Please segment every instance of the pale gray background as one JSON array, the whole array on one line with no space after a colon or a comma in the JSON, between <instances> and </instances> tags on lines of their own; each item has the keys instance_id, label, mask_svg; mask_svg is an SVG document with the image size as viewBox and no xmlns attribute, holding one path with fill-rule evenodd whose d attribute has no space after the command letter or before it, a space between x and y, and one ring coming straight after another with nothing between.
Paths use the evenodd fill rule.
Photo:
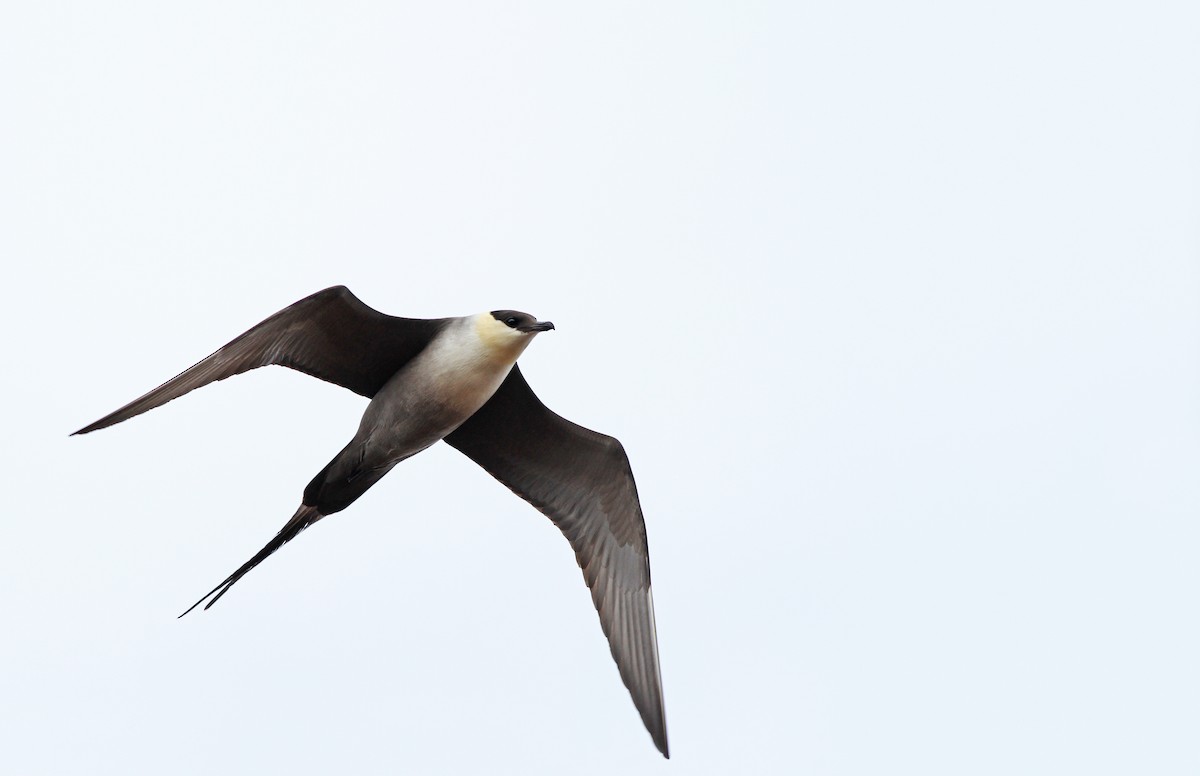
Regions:
<instances>
[{"instance_id":1,"label":"pale gray background","mask_svg":"<svg viewBox=\"0 0 1200 776\"><path fill-rule=\"evenodd\" d=\"M1200 368L1200 14L1195 3L1039 3L10 3L0 15L0 248L4 261L4 514L0 539L0 748L4 772L25 774L756 773L847 774L1194 774L1200 770L1199 572ZM294 511L304 485L352 434L364 400L282 368L244 375L92 437L66 435L154 386L285 304L339 282L384 312L432 317L514 306L558 323L521 361L534 388L558 412L623 439L639 479L650 539L673 761L659 758L620 683L569 548L550 523L445 445L403 464L350 510L314 528L251 574L210 612L174 617L260 547Z\"/></svg>"}]
</instances>

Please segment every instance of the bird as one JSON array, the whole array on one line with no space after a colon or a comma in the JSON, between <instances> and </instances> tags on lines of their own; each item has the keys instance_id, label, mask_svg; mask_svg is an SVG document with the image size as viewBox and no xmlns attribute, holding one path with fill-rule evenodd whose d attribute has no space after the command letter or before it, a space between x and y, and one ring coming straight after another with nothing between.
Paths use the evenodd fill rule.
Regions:
<instances>
[{"instance_id":1,"label":"bird","mask_svg":"<svg viewBox=\"0 0 1200 776\"><path fill-rule=\"evenodd\" d=\"M252 569L315 522L347 508L398 463L444 440L549 518L562 531L574 551L622 679L658 751L670 758L651 587L646 527L628 457L619 440L572 423L547 408L532 391L516 362L538 334L555 329L554 324L515 310L499 310L460 317L420 319L391 316L369 307L343 286L334 286L306 297L268 317L193 366L149 392L72 434L87 434L123 422L213 382L271 364L287 367L342 387L370 399L353 439L306 485L298 511L263 548L180 616L204 603L207 610Z\"/></svg>"}]
</instances>

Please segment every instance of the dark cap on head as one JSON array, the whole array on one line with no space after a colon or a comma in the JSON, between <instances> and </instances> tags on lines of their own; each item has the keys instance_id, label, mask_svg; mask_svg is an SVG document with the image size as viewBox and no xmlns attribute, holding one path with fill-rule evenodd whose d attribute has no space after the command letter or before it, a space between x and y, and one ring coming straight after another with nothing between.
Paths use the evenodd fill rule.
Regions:
<instances>
[{"instance_id":1,"label":"dark cap on head","mask_svg":"<svg viewBox=\"0 0 1200 776\"><path fill-rule=\"evenodd\" d=\"M493 317L511 328L527 333L553 330L556 326L551 322L538 322L535 317L523 312L511 310L498 310L490 312Z\"/></svg>"}]
</instances>

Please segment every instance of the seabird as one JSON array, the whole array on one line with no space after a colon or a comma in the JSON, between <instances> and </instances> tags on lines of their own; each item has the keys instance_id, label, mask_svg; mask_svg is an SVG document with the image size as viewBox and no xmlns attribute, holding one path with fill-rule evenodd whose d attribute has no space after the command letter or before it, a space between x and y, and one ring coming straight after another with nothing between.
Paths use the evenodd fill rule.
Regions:
<instances>
[{"instance_id":1,"label":"seabird","mask_svg":"<svg viewBox=\"0 0 1200 776\"><path fill-rule=\"evenodd\" d=\"M343 285L322 290L274 314L173 379L75 433L84 434L122 422L208 384L266 365L281 365L349 389L370 399L354 438L307 484L299 509L270 542L186 612L205 602L208 609L248 572L310 525L347 507L400 462L443 439L555 522L574 550L622 678L658 750L669 757L651 588L646 530L630 464L620 441L569 422L544 406L528 385L515 362L537 334L555 327L519 311L503 310L456 318L412 319L385 315L364 304Z\"/></svg>"}]
</instances>

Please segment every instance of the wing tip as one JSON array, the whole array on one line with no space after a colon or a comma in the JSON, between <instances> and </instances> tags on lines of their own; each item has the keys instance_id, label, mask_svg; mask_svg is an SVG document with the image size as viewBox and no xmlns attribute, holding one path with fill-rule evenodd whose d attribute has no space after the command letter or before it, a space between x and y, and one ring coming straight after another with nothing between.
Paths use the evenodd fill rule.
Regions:
<instances>
[{"instance_id":1,"label":"wing tip","mask_svg":"<svg viewBox=\"0 0 1200 776\"><path fill-rule=\"evenodd\" d=\"M670 759L668 739L665 715L665 710L660 703L657 718L650 718L642 717L647 731L650 735L655 746L665 759Z\"/></svg>"},{"instance_id":2,"label":"wing tip","mask_svg":"<svg viewBox=\"0 0 1200 776\"><path fill-rule=\"evenodd\" d=\"M120 417L119 412L115 412L81 428L73 432L68 436L75 436L87 434L110 427L129 418L126 417Z\"/></svg>"}]
</instances>

